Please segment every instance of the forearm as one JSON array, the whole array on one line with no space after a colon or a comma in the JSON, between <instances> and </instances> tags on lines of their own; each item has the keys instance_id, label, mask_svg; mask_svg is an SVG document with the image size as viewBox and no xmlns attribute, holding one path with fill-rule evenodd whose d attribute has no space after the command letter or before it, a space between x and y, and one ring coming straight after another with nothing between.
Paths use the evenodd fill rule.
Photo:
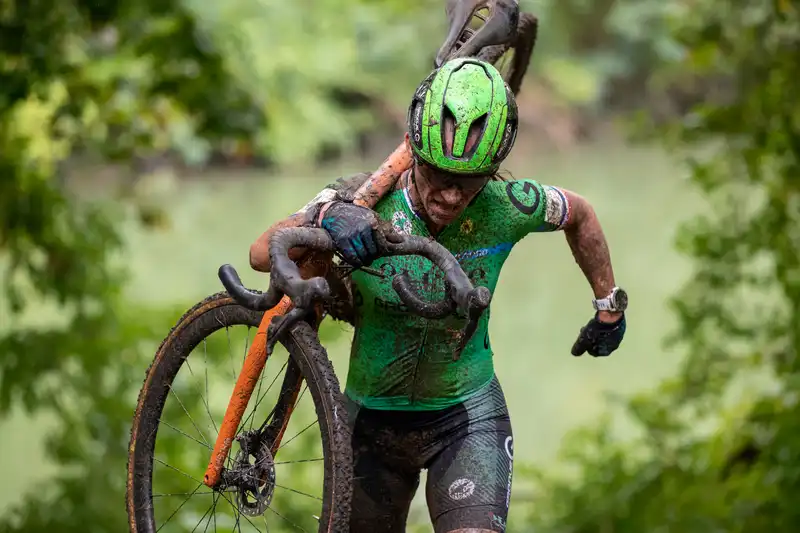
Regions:
<instances>
[{"instance_id":1,"label":"forearm","mask_svg":"<svg viewBox=\"0 0 800 533\"><path fill-rule=\"evenodd\" d=\"M576 262L587 279L596 298L604 298L610 293L615 284L609 249L599 221L591 205L582 197L569 191L565 191L570 203L570 218L564 229L566 238Z\"/></svg>"},{"instance_id":2,"label":"forearm","mask_svg":"<svg viewBox=\"0 0 800 533\"><path fill-rule=\"evenodd\" d=\"M301 213L296 213L274 224L263 233L250 247L249 256L250 265L254 270L262 272L269 272L271 268L271 263L269 253L269 242L273 235L280 229L303 226L306 221L305 215ZM303 248L296 247L289 250L289 258L296 261L303 257L307 250Z\"/></svg>"}]
</instances>

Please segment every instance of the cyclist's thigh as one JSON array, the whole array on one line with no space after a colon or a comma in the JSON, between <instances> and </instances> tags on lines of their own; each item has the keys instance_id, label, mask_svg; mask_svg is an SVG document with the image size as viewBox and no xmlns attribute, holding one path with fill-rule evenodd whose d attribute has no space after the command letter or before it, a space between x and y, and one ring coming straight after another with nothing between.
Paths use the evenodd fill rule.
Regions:
<instances>
[{"instance_id":1,"label":"cyclist's thigh","mask_svg":"<svg viewBox=\"0 0 800 533\"><path fill-rule=\"evenodd\" d=\"M501 389L495 379L488 390L466 401L461 415L464 420L449 425L450 435L454 436L429 465L426 493L429 509L436 533L472 528L502 532L505 528L510 497L513 462L513 440L510 420Z\"/></svg>"},{"instance_id":2,"label":"cyclist's thigh","mask_svg":"<svg viewBox=\"0 0 800 533\"><path fill-rule=\"evenodd\" d=\"M402 446L402 436L393 437L391 430L378 424L374 416L359 416L358 408L346 399L352 430L352 442L354 466L353 493L351 503L350 533L373 533L377 531L389 533L400 533L404 532L411 503L420 481L420 468L398 459L393 451L398 446Z\"/></svg>"}]
</instances>

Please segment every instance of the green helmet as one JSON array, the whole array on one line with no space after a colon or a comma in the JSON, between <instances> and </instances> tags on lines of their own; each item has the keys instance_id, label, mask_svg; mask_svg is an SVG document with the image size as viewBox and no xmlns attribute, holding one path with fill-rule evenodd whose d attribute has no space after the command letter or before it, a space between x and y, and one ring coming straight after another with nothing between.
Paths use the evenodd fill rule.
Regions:
<instances>
[{"instance_id":1,"label":"green helmet","mask_svg":"<svg viewBox=\"0 0 800 533\"><path fill-rule=\"evenodd\" d=\"M412 148L416 157L436 168L449 172L465 174L486 174L494 172L508 155L515 141L518 123L517 108L513 94L496 68L489 63L472 58L460 58L447 62L428 76L417 88L408 111L408 125ZM447 153L443 127L444 119L448 114L454 119L455 127L451 153ZM465 149L470 130L475 127L480 128L480 138L469 151Z\"/></svg>"}]
</instances>

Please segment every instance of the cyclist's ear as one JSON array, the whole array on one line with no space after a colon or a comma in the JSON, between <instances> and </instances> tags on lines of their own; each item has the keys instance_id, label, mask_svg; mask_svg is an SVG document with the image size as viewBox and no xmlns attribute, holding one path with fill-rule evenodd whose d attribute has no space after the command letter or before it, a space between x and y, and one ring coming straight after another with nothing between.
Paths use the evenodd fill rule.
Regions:
<instances>
[{"instance_id":1,"label":"cyclist's ear","mask_svg":"<svg viewBox=\"0 0 800 533\"><path fill-rule=\"evenodd\" d=\"M411 150L410 137L409 133L407 131L404 135L404 142L406 146L406 147L409 151Z\"/></svg>"}]
</instances>

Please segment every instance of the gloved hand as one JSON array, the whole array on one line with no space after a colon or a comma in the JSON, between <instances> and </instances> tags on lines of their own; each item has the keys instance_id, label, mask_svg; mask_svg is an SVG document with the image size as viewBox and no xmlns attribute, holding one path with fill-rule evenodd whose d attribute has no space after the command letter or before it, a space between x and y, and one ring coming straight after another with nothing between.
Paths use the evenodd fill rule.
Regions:
<instances>
[{"instance_id":1,"label":"gloved hand","mask_svg":"<svg viewBox=\"0 0 800 533\"><path fill-rule=\"evenodd\" d=\"M367 266L380 255L374 233L374 229L377 225L377 217L372 209L341 201L335 201L325 210L319 225L328 232L345 260L354 267Z\"/></svg>"},{"instance_id":2,"label":"gloved hand","mask_svg":"<svg viewBox=\"0 0 800 533\"><path fill-rule=\"evenodd\" d=\"M614 323L601 322L596 315L581 329L577 339L572 348L571 352L573 356L579 356L588 351L589 354L596 357L601 356L608 356L619 347L623 339L626 328L626 323L624 314Z\"/></svg>"}]
</instances>

